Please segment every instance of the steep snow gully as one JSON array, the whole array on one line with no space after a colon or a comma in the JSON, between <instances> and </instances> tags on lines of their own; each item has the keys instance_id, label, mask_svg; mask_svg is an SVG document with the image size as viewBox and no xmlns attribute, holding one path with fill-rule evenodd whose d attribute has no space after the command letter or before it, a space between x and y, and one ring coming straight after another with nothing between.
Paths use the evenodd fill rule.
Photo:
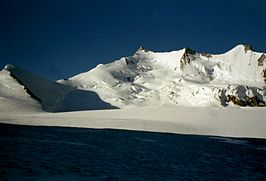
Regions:
<instances>
[{"instance_id":1,"label":"steep snow gully","mask_svg":"<svg viewBox=\"0 0 266 181\"><path fill-rule=\"evenodd\" d=\"M253 51L251 47L247 45L238 45L226 53L215 55L207 53L199 53L188 48L170 52L161 52L157 53L140 47L133 56L124 57L111 63L105 65L101 64L89 71L77 75L68 79L60 80L53 82L32 73L21 68L11 65L7 65L0 73L0 99L2 111L15 108L18 103L26 107L31 111L42 109L49 112L91 110L132 107L156 107L165 106L210 107L237 106L265 106L266 96L266 54Z\"/></svg>"}]
</instances>

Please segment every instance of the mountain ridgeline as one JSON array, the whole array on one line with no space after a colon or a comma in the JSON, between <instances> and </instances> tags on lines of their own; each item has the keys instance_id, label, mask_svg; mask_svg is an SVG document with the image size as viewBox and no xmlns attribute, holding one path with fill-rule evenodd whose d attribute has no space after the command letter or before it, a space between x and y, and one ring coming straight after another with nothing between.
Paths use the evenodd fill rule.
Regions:
<instances>
[{"instance_id":1,"label":"mountain ridgeline","mask_svg":"<svg viewBox=\"0 0 266 181\"><path fill-rule=\"evenodd\" d=\"M154 52L141 47L137 51L134 55L125 57L108 64L100 64L90 71L82 73L68 79L60 80L53 82L15 66L11 65L7 65L0 73L0 97L4 98L10 102L14 100L9 98L14 96L17 101L22 96L25 102L25 94L31 95L28 99L33 99L41 105L43 110L51 112L87 110L118 108L141 106L179 106L208 107L212 106L216 107L223 106L265 106L266 98L266 53L255 52L249 45L238 45L226 53L217 55L206 53L199 53L189 48L185 48L177 51L165 52ZM17 90L14 86L14 80L26 90Z\"/></svg>"}]
</instances>

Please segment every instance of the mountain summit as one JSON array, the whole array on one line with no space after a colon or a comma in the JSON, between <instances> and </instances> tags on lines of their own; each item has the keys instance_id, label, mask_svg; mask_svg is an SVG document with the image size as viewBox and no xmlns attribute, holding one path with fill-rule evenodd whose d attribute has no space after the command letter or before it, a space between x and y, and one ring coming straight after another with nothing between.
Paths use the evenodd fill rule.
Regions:
<instances>
[{"instance_id":1,"label":"mountain summit","mask_svg":"<svg viewBox=\"0 0 266 181\"><path fill-rule=\"evenodd\" d=\"M22 90L10 85L16 83L25 88L26 92L24 96L27 94L31 95L31 99L35 99L45 110L54 112L55 111L80 110L117 107L119 108L139 106L174 106L178 105L183 106L265 106L266 96L266 57L265 53L254 52L250 45L239 45L223 54L218 54L200 53L188 48L169 52L154 52L140 47L133 56L124 57L111 63L104 65L100 64L90 71L82 73L68 79L52 82L14 66L9 65L0 72L0 97L7 99L12 102L14 96L12 91L21 92L15 96L18 101ZM52 101L48 97L53 97Z\"/></svg>"}]
</instances>

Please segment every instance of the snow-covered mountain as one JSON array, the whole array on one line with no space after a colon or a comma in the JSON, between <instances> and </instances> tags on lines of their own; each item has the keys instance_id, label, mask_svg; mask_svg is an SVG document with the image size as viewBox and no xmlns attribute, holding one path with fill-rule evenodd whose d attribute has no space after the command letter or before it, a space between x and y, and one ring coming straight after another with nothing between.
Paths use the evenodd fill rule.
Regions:
<instances>
[{"instance_id":1,"label":"snow-covered mountain","mask_svg":"<svg viewBox=\"0 0 266 181\"><path fill-rule=\"evenodd\" d=\"M25 111L36 111L36 108L40 109L41 108L46 111L51 112L72 111L102 109L110 109L115 107L101 100L98 95L94 92L87 90L86 91L75 88L51 81L15 66L11 65L6 65L4 69L0 73L0 112ZM30 106L29 108L28 103Z\"/></svg>"},{"instance_id":2,"label":"snow-covered mountain","mask_svg":"<svg viewBox=\"0 0 266 181\"><path fill-rule=\"evenodd\" d=\"M99 65L95 68L87 72L75 76L67 80L63 80L57 81L63 84L79 88L80 89L94 91L104 100L118 107L131 106L159 106L163 105L206 106L230 105L237 104L243 106L247 105L254 106L265 106L266 63L266 54L254 52L250 46L239 45L224 54L217 55L213 55L205 53L198 53L188 48L177 51L158 53L147 50L141 47L133 56L124 57L112 63L105 65Z\"/></svg>"},{"instance_id":3,"label":"snow-covered mountain","mask_svg":"<svg viewBox=\"0 0 266 181\"><path fill-rule=\"evenodd\" d=\"M145 49L141 47L133 56L125 57L111 63L103 65L101 64L89 71L77 75L68 79L60 80L54 82L47 80L15 66L7 65L0 73L0 103L4 100L17 99L25 100L31 105L39 105L35 102L41 103L43 109L47 111L62 111L77 110L119 108L142 106L173 106L177 105L184 106L233 106L237 105L242 106L265 106L266 96L266 54L253 51L251 47L246 45L239 45L224 54L215 55L206 53L199 53L187 48L177 51L156 53ZM32 98L28 98L30 94Z\"/></svg>"}]
</instances>

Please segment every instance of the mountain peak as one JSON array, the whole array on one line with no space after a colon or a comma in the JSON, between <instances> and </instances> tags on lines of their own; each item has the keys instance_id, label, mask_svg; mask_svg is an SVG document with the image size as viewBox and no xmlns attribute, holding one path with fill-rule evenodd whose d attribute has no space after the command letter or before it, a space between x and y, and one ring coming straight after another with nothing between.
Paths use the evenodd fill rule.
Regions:
<instances>
[{"instance_id":1,"label":"mountain peak","mask_svg":"<svg viewBox=\"0 0 266 181\"><path fill-rule=\"evenodd\" d=\"M3 70L5 70L9 71L15 68L16 66L15 65L7 64L4 68Z\"/></svg>"},{"instance_id":2,"label":"mountain peak","mask_svg":"<svg viewBox=\"0 0 266 181\"><path fill-rule=\"evenodd\" d=\"M185 54L191 54L192 55L198 53L196 51L188 47L183 48L185 49Z\"/></svg>"},{"instance_id":3,"label":"mountain peak","mask_svg":"<svg viewBox=\"0 0 266 181\"><path fill-rule=\"evenodd\" d=\"M250 51L254 51L251 45L245 44L247 45L243 45L244 47L245 52Z\"/></svg>"},{"instance_id":4,"label":"mountain peak","mask_svg":"<svg viewBox=\"0 0 266 181\"><path fill-rule=\"evenodd\" d=\"M247 44L240 44L236 46L229 51L229 52L234 51L244 51L246 54L249 50L250 51L254 52L254 50L251 45Z\"/></svg>"},{"instance_id":5,"label":"mountain peak","mask_svg":"<svg viewBox=\"0 0 266 181\"><path fill-rule=\"evenodd\" d=\"M140 46L136 52L145 51L143 52L148 52L150 51L142 46Z\"/></svg>"}]
</instances>

